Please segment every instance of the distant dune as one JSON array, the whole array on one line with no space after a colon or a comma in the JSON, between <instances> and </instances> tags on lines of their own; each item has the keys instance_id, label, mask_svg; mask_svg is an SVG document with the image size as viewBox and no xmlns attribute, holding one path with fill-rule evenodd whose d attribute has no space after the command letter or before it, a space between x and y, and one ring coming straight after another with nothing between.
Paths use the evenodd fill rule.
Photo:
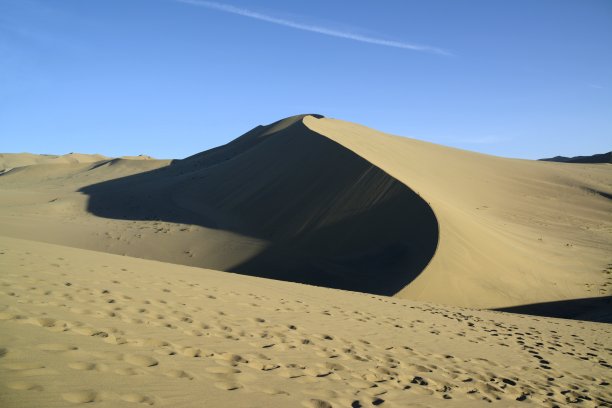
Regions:
<instances>
[{"instance_id":1,"label":"distant dune","mask_svg":"<svg viewBox=\"0 0 612 408\"><path fill-rule=\"evenodd\" d=\"M111 160L109 157L98 154L90 154L70 153L63 155L37 154L24 153L0 153L0 174L9 170L16 168L34 165L47 164L68 164L91 163L101 162ZM123 156L119 159L134 160L156 160L150 156L142 155L136 156Z\"/></svg>"},{"instance_id":2,"label":"distant dune","mask_svg":"<svg viewBox=\"0 0 612 408\"><path fill-rule=\"evenodd\" d=\"M81 163L90 163L108 159L108 157L97 154L87 154L71 153L63 155L54 155L23 153L0 153L0 173L14 168L33 165L36 164L58 164Z\"/></svg>"},{"instance_id":3,"label":"distant dune","mask_svg":"<svg viewBox=\"0 0 612 408\"><path fill-rule=\"evenodd\" d=\"M571 157L557 156L550 158L539 159L542 161L560 162L567 163L605 163L609 164L612 163L612 151L605 153L600 154L596 154L589 156L579 156Z\"/></svg>"},{"instance_id":4,"label":"distant dune","mask_svg":"<svg viewBox=\"0 0 612 408\"><path fill-rule=\"evenodd\" d=\"M497 308L610 296L609 254L612 246L611 221L612 168L607 165L578 165L569 167L556 163L499 158L390 135L352 123L310 115L299 115L251 130L229 144L176 161L108 159L93 163L35 164L5 173L0 179L0 225L3 235L257 276L468 307Z\"/></svg>"}]
</instances>

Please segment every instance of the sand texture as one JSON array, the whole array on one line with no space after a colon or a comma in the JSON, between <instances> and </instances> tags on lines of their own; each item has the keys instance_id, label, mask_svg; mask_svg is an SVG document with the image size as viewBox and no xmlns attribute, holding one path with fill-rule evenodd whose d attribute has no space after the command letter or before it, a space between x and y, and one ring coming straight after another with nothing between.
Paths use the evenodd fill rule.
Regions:
<instances>
[{"instance_id":1,"label":"sand texture","mask_svg":"<svg viewBox=\"0 0 612 408\"><path fill-rule=\"evenodd\" d=\"M300 115L251 130L229 144L180 160L152 160L110 159L52 164L36 164L12 169L0 176L0 227L3 235L124 255L328 287L469 307L504 308L538 304L539 310L568 310L564 317L584 317L609 307L612 281L606 268L612 259L612 165L570 164L499 158L389 135L352 123L310 115ZM582 305L579 314L571 314L577 304Z\"/></svg>"},{"instance_id":2,"label":"sand texture","mask_svg":"<svg viewBox=\"0 0 612 408\"><path fill-rule=\"evenodd\" d=\"M574 164L499 158L386 134L359 125L316 115L298 115L264 126L258 126L228 144L181 160L157 160L147 156L0 154L0 407L124 407L477 407L482 406L611 407L612 296L612 164Z\"/></svg>"},{"instance_id":3,"label":"sand texture","mask_svg":"<svg viewBox=\"0 0 612 408\"><path fill-rule=\"evenodd\" d=\"M22 240L0 237L0 407L70 407L89 402L94 407L363 407L374 406L391 407L566 406L571 403L584 407L611 406L610 378L611 325L465 309L275 281Z\"/></svg>"},{"instance_id":4,"label":"sand texture","mask_svg":"<svg viewBox=\"0 0 612 408\"><path fill-rule=\"evenodd\" d=\"M304 121L310 128L349 148L410 187L430 204L441 228L436 253L424 272L400 292L398 296L464 306L490 308L522 304L610 295L612 284L606 271L612 249L612 165L572 165L494 157L381 133L362 126L332 119L317 120L308 116Z\"/></svg>"}]
</instances>

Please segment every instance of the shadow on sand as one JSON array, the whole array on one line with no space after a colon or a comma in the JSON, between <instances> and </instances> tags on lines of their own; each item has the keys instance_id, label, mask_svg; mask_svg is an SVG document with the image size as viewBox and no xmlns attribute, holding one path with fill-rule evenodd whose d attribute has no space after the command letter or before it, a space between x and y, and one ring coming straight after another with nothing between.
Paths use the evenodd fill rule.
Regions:
<instances>
[{"instance_id":1,"label":"shadow on sand","mask_svg":"<svg viewBox=\"0 0 612 408\"><path fill-rule=\"evenodd\" d=\"M163 168L84 187L80 191L89 196L88 211L100 217L125 220L154 220L197 225L213 230L229 231L267 242L266 248L245 262L235 265L236 254L240 249L230 245L221 256L228 258L225 270L243 274L382 295L394 295L420 274L434 255L438 241L438 223L430 206L412 190L353 152L331 140L310 130L302 121L303 115L264 126L259 126L229 144L174 162Z\"/></svg>"},{"instance_id":2,"label":"shadow on sand","mask_svg":"<svg viewBox=\"0 0 612 408\"><path fill-rule=\"evenodd\" d=\"M560 318L581 320L606 323L612 323L612 296L606 296L604 297L585 298L560 301L538 303L504 308L494 309L503 312Z\"/></svg>"}]
</instances>

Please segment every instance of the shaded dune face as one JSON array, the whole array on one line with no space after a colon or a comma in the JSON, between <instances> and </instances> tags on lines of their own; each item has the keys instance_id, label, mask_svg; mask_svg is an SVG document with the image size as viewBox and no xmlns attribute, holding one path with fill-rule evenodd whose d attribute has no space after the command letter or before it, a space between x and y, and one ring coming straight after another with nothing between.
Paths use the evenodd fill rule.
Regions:
<instances>
[{"instance_id":1,"label":"shaded dune face","mask_svg":"<svg viewBox=\"0 0 612 408\"><path fill-rule=\"evenodd\" d=\"M297 116L266 126L257 127L229 144L176 162L162 169L88 186L80 191L89 195L88 210L98 216L131 220L149 219L196 224L208 228L229 231L267 242L265 249L238 265L232 259L232 251L228 249L226 270L244 274L377 294L393 295L413 280L427 265L435 253L438 240L438 223L429 205L408 187L348 149L306 127L302 121L303 116Z\"/></svg>"}]
</instances>

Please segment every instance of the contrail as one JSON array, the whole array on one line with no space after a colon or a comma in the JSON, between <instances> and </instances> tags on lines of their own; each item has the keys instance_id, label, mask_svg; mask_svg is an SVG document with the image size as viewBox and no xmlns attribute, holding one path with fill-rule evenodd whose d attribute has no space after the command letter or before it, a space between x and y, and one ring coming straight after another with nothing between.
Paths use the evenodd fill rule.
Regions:
<instances>
[{"instance_id":1,"label":"contrail","mask_svg":"<svg viewBox=\"0 0 612 408\"><path fill-rule=\"evenodd\" d=\"M300 30L341 38L377 45L417 51L433 53L447 56L452 54L445 50L429 46L413 44L399 41L393 41L355 34L314 25L305 24L293 21L278 18L246 9L237 7L231 5L203 0L174 0L178 2L207 8L228 13L234 14L259 20Z\"/></svg>"}]
</instances>

